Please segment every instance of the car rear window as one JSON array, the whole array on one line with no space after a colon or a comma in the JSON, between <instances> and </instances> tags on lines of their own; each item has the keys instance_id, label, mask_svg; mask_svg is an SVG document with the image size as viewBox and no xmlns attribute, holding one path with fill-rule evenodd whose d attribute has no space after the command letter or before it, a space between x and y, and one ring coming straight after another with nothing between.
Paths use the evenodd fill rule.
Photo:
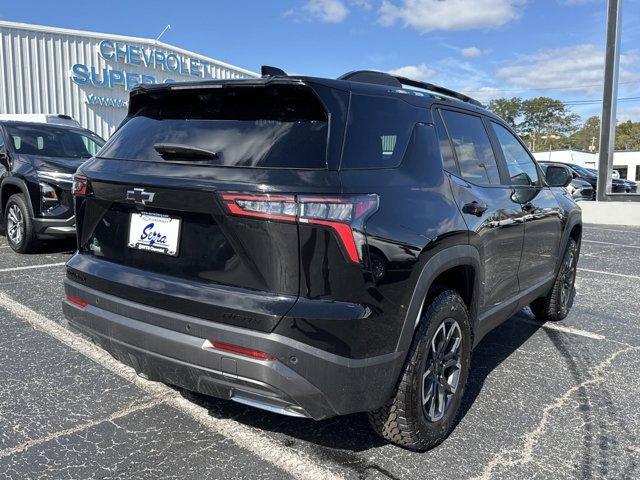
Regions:
<instances>
[{"instance_id":1,"label":"car rear window","mask_svg":"<svg viewBox=\"0 0 640 480\"><path fill-rule=\"evenodd\" d=\"M401 162L415 124L420 121L420 109L409 104L400 99L392 97L382 97L354 94L351 98L348 120L346 139L342 159L342 169L375 168L389 168L398 166Z\"/></svg>"},{"instance_id":2,"label":"car rear window","mask_svg":"<svg viewBox=\"0 0 640 480\"><path fill-rule=\"evenodd\" d=\"M188 162L199 164L241 167L307 168L316 169L326 168L326 153L328 126L327 115L320 102L310 88L305 86L274 85L263 87L233 87L175 90L158 92L143 101L141 109L128 118L100 152L102 158L150 161ZM158 150L158 145L179 145L182 152L190 148L213 152L211 158L205 159L174 154L169 157Z\"/></svg>"}]
</instances>

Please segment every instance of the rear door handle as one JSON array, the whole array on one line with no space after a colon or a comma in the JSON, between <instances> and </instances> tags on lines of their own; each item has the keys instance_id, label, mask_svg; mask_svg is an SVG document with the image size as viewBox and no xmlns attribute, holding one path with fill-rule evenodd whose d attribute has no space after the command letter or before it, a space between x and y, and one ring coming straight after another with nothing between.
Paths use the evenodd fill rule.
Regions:
<instances>
[{"instance_id":1,"label":"rear door handle","mask_svg":"<svg viewBox=\"0 0 640 480\"><path fill-rule=\"evenodd\" d=\"M463 213L468 214L474 215L480 217L488 208L488 204L480 203L476 201L472 201L472 202L465 204L462 209Z\"/></svg>"}]
</instances>

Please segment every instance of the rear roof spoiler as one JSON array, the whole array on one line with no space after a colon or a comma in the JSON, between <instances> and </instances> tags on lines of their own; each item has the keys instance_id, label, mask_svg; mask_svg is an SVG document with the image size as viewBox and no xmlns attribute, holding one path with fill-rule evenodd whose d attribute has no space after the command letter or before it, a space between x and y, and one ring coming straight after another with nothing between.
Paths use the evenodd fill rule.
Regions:
<instances>
[{"instance_id":1,"label":"rear roof spoiler","mask_svg":"<svg viewBox=\"0 0 640 480\"><path fill-rule=\"evenodd\" d=\"M472 104L476 106L483 107L482 103L462 93L443 87L433 84L419 81L400 76L395 76L387 73L375 71L361 70L347 73L338 78L344 80L367 83L389 86L400 88L408 86L451 97L464 102Z\"/></svg>"},{"instance_id":2,"label":"rear roof spoiler","mask_svg":"<svg viewBox=\"0 0 640 480\"><path fill-rule=\"evenodd\" d=\"M278 76L287 76L286 72L283 70L279 68L271 66L266 65L262 65L264 66L261 66L261 76L263 77Z\"/></svg>"}]
</instances>

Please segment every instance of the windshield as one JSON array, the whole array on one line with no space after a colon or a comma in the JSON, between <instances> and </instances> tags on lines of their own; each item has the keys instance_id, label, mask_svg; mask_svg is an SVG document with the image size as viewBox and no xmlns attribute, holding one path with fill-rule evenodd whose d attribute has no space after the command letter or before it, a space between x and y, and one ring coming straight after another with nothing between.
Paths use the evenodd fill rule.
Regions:
<instances>
[{"instance_id":1,"label":"windshield","mask_svg":"<svg viewBox=\"0 0 640 480\"><path fill-rule=\"evenodd\" d=\"M99 154L101 158L165 162L187 162L195 164L246 167L326 168L326 150L328 130L327 114L309 87L279 85L262 88L231 88L170 91L144 101L144 106L124 123Z\"/></svg>"},{"instance_id":2,"label":"windshield","mask_svg":"<svg viewBox=\"0 0 640 480\"><path fill-rule=\"evenodd\" d=\"M105 142L98 136L86 131L44 124L40 125L26 124L22 125L16 124L9 124L5 126L11 147L15 153L26 155L36 155L44 157L82 158L89 158L95 155Z\"/></svg>"},{"instance_id":3,"label":"windshield","mask_svg":"<svg viewBox=\"0 0 640 480\"><path fill-rule=\"evenodd\" d=\"M596 177L597 175L589 170L583 167L573 164L571 164L570 167L582 176L589 177Z\"/></svg>"}]
</instances>

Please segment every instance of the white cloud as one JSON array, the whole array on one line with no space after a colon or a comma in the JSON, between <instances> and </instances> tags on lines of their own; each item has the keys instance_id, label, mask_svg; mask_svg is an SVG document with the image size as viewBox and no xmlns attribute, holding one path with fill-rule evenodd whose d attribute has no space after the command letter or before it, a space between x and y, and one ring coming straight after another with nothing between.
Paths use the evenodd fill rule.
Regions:
<instances>
[{"instance_id":1,"label":"white cloud","mask_svg":"<svg viewBox=\"0 0 640 480\"><path fill-rule=\"evenodd\" d=\"M405 77L416 80L420 80L424 81L435 75L435 70L431 69L424 63L417 65L410 65L401 67L394 69L388 71L389 74Z\"/></svg>"},{"instance_id":2,"label":"white cloud","mask_svg":"<svg viewBox=\"0 0 640 480\"><path fill-rule=\"evenodd\" d=\"M461 49L461 54L465 57L477 57L482 55L483 53L484 52L477 47L473 46L472 47L464 48Z\"/></svg>"},{"instance_id":3,"label":"white cloud","mask_svg":"<svg viewBox=\"0 0 640 480\"><path fill-rule=\"evenodd\" d=\"M618 107L617 118L619 122L623 122L629 120L636 122L640 121L640 105L635 107L622 108Z\"/></svg>"},{"instance_id":4,"label":"white cloud","mask_svg":"<svg viewBox=\"0 0 640 480\"><path fill-rule=\"evenodd\" d=\"M366 10L370 10L372 9L372 5L371 1L367 0L351 0L351 4Z\"/></svg>"},{"instance_id":5,"label":"white cloud","mask_svg":"<svg viewBox=\"0 0 640 480\"><path fill-rule=\"evenodd\" d=\"M521 16L521 10L526 0L402 0L398 3L387 0L383 0L379 13L379 22L387 27L399 22L423 33L435 30L459 30L486 27L496 27L517 19Z\"/></svg>"},{"instance_id":6,"label":"white cloud","mask_svg":"<svg viewBox=\"0 0 640 480\"><path fill-rule=\"evenodd\" d=\"M583 5L588 4L599 3L603 0L564 0L562 3L566 5Z\"/></svg>"},{"instance_id":7,"label":"white cloud","mask_svg":"<svg viewBox=\"0 0 640 480\"><path fill-rule=\"evenodd\" d=\"M496 73L499 78L511 85L533 90L537 88L555 88L585 93L591 95L600 93L603 79L604 55L600 47L593 45L576 45L568 47L540 51L534 54L523 56L516 62L498 69ZM640 80L640 62L635 52L631 52L621 56L620 63L620 82Z\"/></svg>"},{"instance_id":8,"label":"white cloud","mask_svg":"<svg viewBox=\"0 0 640 480\"><path fill-rule=\"evenodd\" d=\"M462 88L461 91L468 94L471 97L479 101L484 104L487 104L493 99L504 97L504 93L501 89L497 87L487 86L480 87L469 89Z\"/></svg>"},{"instance_id":9,"label":"white cloud","mask_svg":"<svg viewBox=\"0 0 640 480\"><path fill-rule=\"evenodd\" d=\"M304 7L304 9L311 17L327 23L339 23L343 21L349 13L349 10L341 0L309 0Z\"/></svg>"}]
</instances>

